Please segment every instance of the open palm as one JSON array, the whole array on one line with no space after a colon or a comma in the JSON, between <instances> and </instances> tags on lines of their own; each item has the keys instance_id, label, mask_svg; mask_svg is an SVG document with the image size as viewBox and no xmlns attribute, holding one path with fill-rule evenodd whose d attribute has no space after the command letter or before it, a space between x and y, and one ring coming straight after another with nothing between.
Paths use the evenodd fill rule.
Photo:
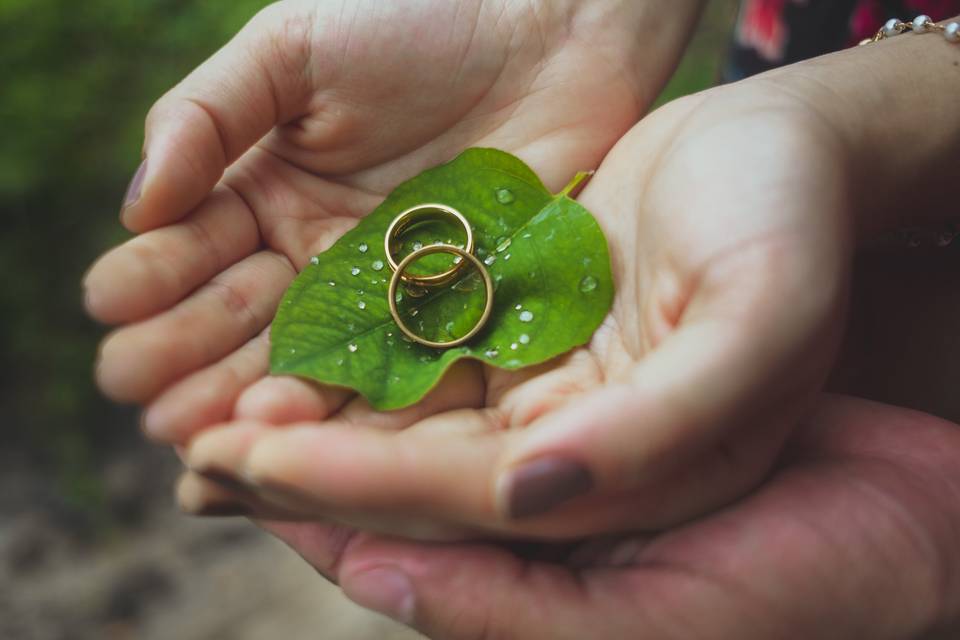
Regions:
<instances>
[{"instance_id":1,"label":"open palm","mask_svg":"<svg viewBox=\"0 0 960 640\"><path fill-rule=\"evenodd\" d=\"M107 323L125 325L103 342L98 367L98 382L113 399L146 404L145 427L158 439L182 443L201 427L233 417L276 417L274 403L290 407L290 418L303 413L283 395L257 394L257 384L267 374L267 328L283 290L311 256L327 248L400 182L470 146L485 145L510 150L538 169L548 185L557 189L575 170L595 166L620 135L637 119L672 69L688 25L658 25L658 35L640 46L636 33L654 24L657 3L499 2L330 2L286 0L264 10L233 41L158 102L148 117L144 164L135 179L122 218L127 227L143 234L104 256L86 279L87 304L93 316ZM324 413L350 404L344 394L329 394Z\"/></svg>"},{"instance_id":2,"label":"open palm","mask_svg":"<svg viewBox=\"0 0 960 640\"><path fill-rule=\"evenodd\" d=\"M610 242L617 293L611 314L589 345L544 365L513 373L472 364L457 367L421 404L398 412L376 413L360 399L348 400L344 391L289 380L275 381L250 392L264 411L201 434L190 445L187 464L202 474L233 478L245 492L230 499L245 500L261 515L331 519L411 535L439 535L430 523L495 534L574 537L615 530L666 527L719 507L754 487L770 469L779 449L829 371L842 327L850 247L843 172L829 134L803 104L762 81L702 93L653 113L616 145L580 198L597 216ZM221 489L193 477L182 488L181 499L188 508L225 498Z\"/></svg>"}]
</instances>

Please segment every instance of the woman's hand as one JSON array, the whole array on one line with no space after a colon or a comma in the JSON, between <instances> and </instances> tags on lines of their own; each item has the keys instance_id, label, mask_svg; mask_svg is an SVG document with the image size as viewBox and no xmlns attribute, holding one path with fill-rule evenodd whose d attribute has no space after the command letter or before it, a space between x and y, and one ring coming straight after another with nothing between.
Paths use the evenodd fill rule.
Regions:
<instances>
[{"instance_id":1,"label":"woman's hand","mask_svg":"<svg viewBox=\"0 0 960 640\"><path fill-rule=\"evenodd\" d=\"M937 37L910 36L818 59L673 103L642 121L608 156L580 200L597 215L610 241L618 290L611 316L589 345L544 366L514 373L461 366L423 404L401 412L378 415L359 401L331 411L337 392L288 381L257 390L260 403L278 407L266 421L295 424L282 431L258 422L233 423L195 439L186 458L195 470L241 481L243 492L232 496L262 514L336 519L402 533L437 534L435 525L514 536L575 537L614 530L663 528L719 508L759 484L830 368L842 329L854 235L954 213L943 205L942 184L956 184L960 112L955 107L957 49ZM191 475L180 496L187 509L202 508L211 496L230 498ZM929 76L929 92L898 90L918 80L917 65ZM914 194L905 208L900 193Z\"/></svg>"},{"instance_id":2,"label":"woman's hand","mask_svg":"<svg viewBox=\"0 0 960 640\"><path fill-rule=\"evenodd\" d=\"M845 155L832 131L805 104L764 81L718 89L671 104L643 120L613 149L579 199L599 218L610 244L617 289L613 310L590 344L543 366L513 373L471 364L456 369L421 404L402 411L377 414L359 398L344 404L343 391L287 380L270 381L246 396L265 408L261 422L239 421L199 434L188 449L187 464L198 473L242 482L246 491L233 496L261 515L329 519L411 535L438 535L437 525L496 534L569 538L616 530L666 527L724 505L758 484L770 469L787 435L825 379L841 332L851 247ZM201 511L230 497L194 476L180 490L185 509Z\"/></svg>"},{"instance_id":3,"label":"woman's hand","mask_svg":"<svg viewBox=\"0 0 960 640\"><path fill-rule=\"evenodd\" d=\"M788 444L768 483L758 492L718 513L654 537L604 538L573 545L530 547L518 554L495 544L423 544L378 537L320 524L266 523L266 528L285 540L325 576L339 584L349 597L440 640L503 638L643 638L651 640L759 640L868 638L872 640L949 639L960 633L960 486L960 426L906 410L839 396L823 396Z\"/></svg>"},{"instance_id":4,"label":"woman's hand","mask_svg":"<svg viewBox=\"0 0 960 640\"><path fill-rule=\"evenodd\" d=\"M156 439L180 444L206 425L232 418L276 419L289 398L258 394L258 387L305 395L290 381L267 380L268 326L283 292L298 270L375 207L396 184L470 146L496 146L521 156L556 190L577 170L594 166L649 105L673 68L699 9L699 1L592 2L420 1L285 1L267 7L231 42L156 104L148 117L144 162L131 184L121 220L140 236L104 255L85 279L87 305L94 318L123 326L104 341L97 369L98 384L114 399L148 405L143 426ZM302 399L313 406L312 418L339 409L349 399L340 392ZM295 406L286 418L304 417ZM456 398L441 408L459 406Z\"/></svg>"}]
</instances>

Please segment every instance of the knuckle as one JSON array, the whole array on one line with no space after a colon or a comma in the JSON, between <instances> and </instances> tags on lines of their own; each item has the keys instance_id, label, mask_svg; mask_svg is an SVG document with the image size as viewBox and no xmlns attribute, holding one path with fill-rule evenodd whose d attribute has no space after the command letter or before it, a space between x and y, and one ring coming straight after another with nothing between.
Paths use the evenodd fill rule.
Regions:
<instances>
[{"instance_id":1,"label":"knuckle","mask_svg":"<svg viewBox=\"0 0 960 640\"><path fill-rule=\"evenodd\" d=\"M259 316L252 305L252 298L243 288L228 280L219 278L210 281L207 286L208 293L217 299L228 314L239 318L250 327L254 327L260 325Z\"/></svg>"}]
</instances>

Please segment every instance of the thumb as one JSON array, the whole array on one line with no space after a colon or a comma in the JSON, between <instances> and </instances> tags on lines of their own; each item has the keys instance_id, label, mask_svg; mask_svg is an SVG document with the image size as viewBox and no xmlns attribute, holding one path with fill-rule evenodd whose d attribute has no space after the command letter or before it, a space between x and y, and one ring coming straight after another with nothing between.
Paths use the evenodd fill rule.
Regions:
<instances>
[{"instance_id":1,"label":"thumb","mask_svg":"<svg viewBox=\"0 0 960 640\"><path fill-rule=\"evenodd\" d=\"M132 179L124 200L120 221L131 231L141 232L170 223L184 216L210 192L228 166L276 125L292 120L303 114L308 102L310 88L304 68L309 59L310 18L291 12L305 11L287 3L276 3L261 11L230 42L160 99L152 108L147 116L143 161Z\"/></svg>"},{"instance_id":2,"label":"thumb","mask_svg":"<svg viewBox=\"0 0 960 640\"><path fill-rule=\"evenodd\" d=\"M527 562L498 547L481 544L434 545L371 536L352 545L342 560L337 578L346 596L358 604L388 616L437 640L512 638L575 638L594 637L596 618L609 618L618 603L592 597L573 572L556 565Z\"/></svg>"},{"instance_id":3,"label":"thumb","mask_svg":"<svg viewBox=\"0 0 960 640\"><path fill-rule=\"evenodd\" d=\"M794 260L784 247L764 244L742 250L705 270L677 326L661 343L640 359L626 376L574 399L538 419L515 440L502 460L497 482L499 503L508 515L517 518L540 515L584 493L620 494L639 491L644 513L623 513L623 518L647 518L638 526L664 526L726 503L753 485L771 464L788 428L797 420L808 396L818 390L831 360L841 324L844 267L799 256Z\"/></svg>"}]
</instances>

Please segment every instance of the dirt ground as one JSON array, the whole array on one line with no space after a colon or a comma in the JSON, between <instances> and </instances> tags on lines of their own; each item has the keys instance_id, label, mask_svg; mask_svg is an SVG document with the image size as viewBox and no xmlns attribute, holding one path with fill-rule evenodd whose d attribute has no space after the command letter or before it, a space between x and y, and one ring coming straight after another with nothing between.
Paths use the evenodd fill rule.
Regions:
<instances>
[{"instance_id":1,"label":"dirt ground","mask_svg":"<svg viewBox=\"0 0 960 640\"><path fill-rule=\"evenodd\" d=\"M243 519L203 520L179 515L170 497L177 466L172 457L144 449L105 469L111 509L128 524L106 536L90 534L89 522L64 507L28 471L4 470L0 480L0 640L317 640L409 640L422 637L351 603L290 550Z\"/></svg>"}]
</instances>

